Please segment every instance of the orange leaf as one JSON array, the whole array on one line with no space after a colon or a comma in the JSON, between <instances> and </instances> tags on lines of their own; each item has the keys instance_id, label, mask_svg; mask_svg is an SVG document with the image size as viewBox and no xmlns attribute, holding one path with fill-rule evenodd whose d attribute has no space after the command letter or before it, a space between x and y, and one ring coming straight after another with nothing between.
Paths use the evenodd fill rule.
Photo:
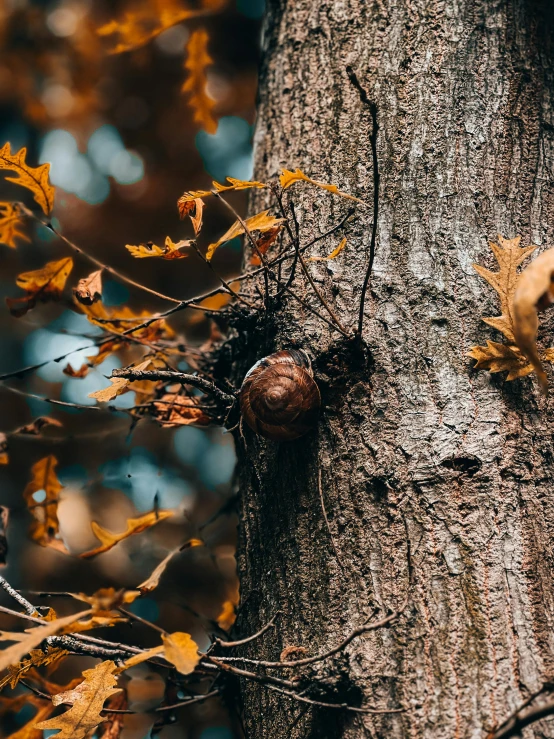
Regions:
<instances>
[{"instance_id":1,"label":"orange leaf","mask_svg":"<svg viewBox=\"0 0 554 739\"><path fill-rule=\"evenodd\" d=\"M339 244L328 256L320 257L321 256L310 257L308 261L326 261L335 259L342 251L345 247L347 243L347 239L343 238Z\"/></svg>"},{"instance_id":2,"label":"orange leaf","mask_svg":"<svg viewBox=\"0 0 554 739\"><path fill-rule=\"evenodd\" d=\"M20 317L33 308L38 300L43 302L60 299L67 279L73 267L73 259L68 257L57 261L50 262L40 269L22 273L16 278L16 284L27 292L24 298L5 298L12 315Z\"/></svg>"},{"instance_id":3,"label":"orange leaf","mask_svg":"<svg viewBox=\"0 0 554 739\"><path fill-rule=\"evenodd\" d=\"M173 664L180 673L186 675L192 673L200 660L200 656L198 653L198 646L194 641L189 634L182 632L176 632L171 634L162 634L162 639L164 646L164 655L165 659Z\"/></svg>"},{"instance_id":4,"label":"orange leaf","mask_svg":"<svg viewBox=\"0 0 554 739\"><path fill-rule=\"evenodd\" d=\"M107 551L111 549L119 542L131 536L142 532L163 520L174 515L173 511L162 510L149 512L138 518L129 518L127 522L127 529L123 532L119 534L114 534L93 521L91 527L94 534L100 541L101 545L92 550L78 555L82 558L90 558Z\"/></svg>"},{"instance_id":5,"label":"orange leaf","mask_svg":"<svg viewBox=\"0 0 554 739\"><path fill-rule=\"evenodd\" d=\"M90 305L101 299L102 293L102 283L101 279L102 273L101 269L92 273L79 281L77 287L73 289L74 295L77 301L86 305Z\"/></svg>"},{"instance_id":6,"label":"orange leaf","mask_svg":"<svg viewBox=\"0 0 554 739\"><path fill-rule=\"evenodd\" d=\"M24 232L19 229L22 227L22 221L20 208L17 204L6 202L0 202L0 242L12 248L16 248L16 239L19 238L28 241L30 240Z\"/></svg>"},{"instance_id":7,"label":"orange leaf","mask_svg":"<svg viewBox=\"0 0 554 739\"><path fill-rule=\"evenodd\" d=\"M312 179L303 173L300 169L296 169L294 172L284 169L279 178L282 189L286 189L292 185L299 181L305 181L321 189L323 189L333 194L364 204L364 201L343 192L339 191L336 185L326 184Z\"/></svg>"},{"instance_id":8,"label":"orange leaf","mask_svg":"<svg viewBox=\"0 0 554 739\"><path fill-rule=\"evenodd\" d=\"M26 151L25 147L12 155L10 149L10 144L6 143L0 150L0 170L11 170L16 172L16 176L5 178L9 181L20 185L28 189L33 193L35 200L47 215L53 207L55 190L49 181L49 173L50 165L47 163L35 168L31 168L25 163Z\"/></svg>"},{"instance_id":9,"label":"orange leaf","mask_svg":"<svg viewBox=\"0 0 554 739\"><path fill-rule=\"evenodd\" d=\"M60 492L63 488L56 475L55 470L57 459L52 454L36 462L32 468L32 478L23 491L23 497L35 521L30 525L29 534L33 541L44 547L51 547L63 553L68 553L67 548L59 536L59 524L57 513ZM34 495L42 491L46 494L43 501L37 502Z\"/></svg>"},{"instance_id":10,"label":"orange leaf","mask_svg":"<svg viewBox=\"0 0 554 739\"><path fill-rule=\"evenodd\" d=\"M200 197L192 200L188 200L178 201L178 206L180 218L182 219L189 216L193 226L196 237L200 232L202 225L202 221L204 202Z\"/></svg>"},{"instance_id":11,"label":"orange leaf","mask_svg":"<svg viewBox=\"0 0 554 739\"><path fill-rule=\"evenodd\" d=\"M14 665L9 666L7 675L0 679L0 690L4 687L9 684L11 689L15 688L21 678L25 676L32 668L42 666L53 665L69 653L67 651L59 648L46 647L46 652L42 649L32 649L29 653L29 657Z\"/></svg>"},{"instance_id":12,"label":"orange leaf","mask_svg":"<svg viewBox=\"0 0 554 739\"><path fill-rule=\"evenodd\" d=\"M277 226L262 234L262 236L256 240L257 249L262 254L266 253L277 238L282 229L282 226ZM250 264L257 266L261 265L261 259L257 252L253 251L250 260Z\"/></svg>"},{"instance_id":13,"label":"orange leaf","mask_svg":"<svg viewBox=\"0 0 554 739\"><path fill-rule=\"evenodd\" d=\"M81 378L86 377L90 369L89 365L85 363L81 365L80 369L74 370L72 366L69 362L63 370L63 373L73 378Z\"/></svg>"},{"instance_id":14,"label":"orange leaf","mask_svg":"<svg viewBox=\"0 0 554 739\"><path fill-rule=\"evenodd\" d=\"M265 210L245 220L244 223L250 232L258 231L265 232L273 229L283 222L284 218L275 218L274 216L268 215L269 211ZM209 245L206 256L206 260L210 261L217 248L223 243L245 232L243 225L237 220L219 240Z\"/></svg>"},{"instance_id":15,"label":"orange leaf","mask_svg":"<svg viewBox=\"0 0 554 739\"><path fill-rule=\"evenodd\" d=\"M184 240L174 243L168 235L165 240L165 244L164 248L159 247L152 242L148 242L137 246L130 245L126 245L126 249L136 258L159 257L166 259L182 259L187 257L187 254L183 254L180 250L191 245L191 240Z\"/></svg>"},{"instance_id":16,"label":"orange leaf","mask_svg":"<svg viewBox=\"0 0 554 739\"><path fill-rule=\"evenodd\" d=\"M72 597L78 600L88 603L93 608L93 613L100 612L107 612L124 604L131 604L140 594L139 590L130 591L123 589L117 590L112 587L110 588L102 588L98 590L91 596L81 593L71 593Z\"/></svg>"},{"instance_id":17,"label":"orange leaf","mask_svg":"<svg viewBox=\"0 0 554 739\"><path fill-rule=\"evenodd\" d=\"M158 586L159 581L169 562L172 558L184 549L205 545L203 541L198 539L191 539L184 545L182 545L169 552L166 556L156 567L148 578L138 586L139 589L143 594L154 590Z\"/></svg>"},{"instance_id":18,"label":"orange leaf","mask_svg":"<svg viewBox=\"0 0 554 739\"><path fill-rule=\"evenodd\" d=\"M189 103L194 113L194 119L208 134L214 134L217 130L217 124L212 113L215 102L206 92L207 81L206 76L206 68L214 62L208 53L207 48L209 37L207 31L201 28L194 31L190 36L186 46L187 57L184 65L189 74L181 89L183 93L189 93Z\"/></svg>"},{"instance_id":19,"label":"orange leaf","mask_svg":"<svg viewBox=\"0 0 554 739\"><path fill-rule=\"evenodd\" d=\"M123 378L110 378L111 385L102 389L88 394L88 397L94 398L100 402L108 402L125 392L131 389L129 386L132 381L131 379ZM145 370L151 365L151 359L148 359L133 367L135 370Z\"/></svg>"},{"instance_id":20,"label":"orange leaf","mask_svg":"<svg viewBox=\"0 0 554 739\"><path fill-rule=\"evenodd\" d=\"M202 409L198 408L196 402L192 397L175 394L166 394L153 404L156 411L155 419L160 423L163 428L182 425L188 425L192 424L207 425L211 423L210 417L206 415Z\"/></svg>"}]
</instances>

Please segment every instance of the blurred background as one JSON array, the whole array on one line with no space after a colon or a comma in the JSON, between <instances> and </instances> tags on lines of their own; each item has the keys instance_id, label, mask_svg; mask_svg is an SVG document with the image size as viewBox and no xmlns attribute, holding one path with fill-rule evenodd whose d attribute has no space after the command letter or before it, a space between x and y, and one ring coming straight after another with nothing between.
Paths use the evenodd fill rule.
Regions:
<instances>
[{"instance_id":1,"label":"blurred background","mask_svg":"<svg viewBox=\"0 0 554 739\"><path fill-rule=\"evenodd\" d=\"M185 189L200 189L228 176L246 179L252 175L251 139L254 126L259 28L265 0L222 0L195 5L187 0L66 0L58 1L4 0L0 1L0 146L9 141L13 153L26 146L30 166L49 161L56 197L52 221L59 231L91 254L151 288L183 300L219 284L203 262L194 256L178 261L133 259L124 245L193 237L189 222L179 220L176 201ZM67 361L76 369L99 349L93 342L100 332L65 302L42 304L19 319L10 315L3 300L0 315L0 375L43 362L42 368L0 384L1 431L8 435L8 463L0 466L0 505L10 508L7 563L1 574L36 603L54 606L59 616L74 611L75 603L61 596L40 596L35 593L66 591L91 593L101 587L132 588L145 579L170 550L194 536L205 544L184 550L171 561L157 589L129 606L136 614L170 631L188 631L202 648L209 644L209 635L232 624L232 611L222 615L225 603L238 603L234 553L237 524L232 485L235 456L232 436L218 428L162 427L148 418L133 426L126 414L57 407L8 389L88 406L97 404L87 394L106 386L112 369L130 363L124 352L113 354L80 379L63 373ZM89 561L35 544L27 535L32 519L21 496L34 463L52 453L58 459L57 474L64 487L58 511L61 537L74 555L98 544L89 524L93 520L114 531L124 531L127 519L158 507L175 509L176 515ZM126 717L123 737L226 739L237 736L233 711L224 701L215 700L177 711L162 724L152 713ZM19 238L17 248L1 245L0 287L4 298L21 294L15 283L18 274L71 254L66 246L45 227L26 223L27 241ZM207 30L212 63L207 70L206 92L213 101L217 131L202 131L181 88L186 78L184 46L199 26ZM145 711L159 704L164 696L163 672L142 664L128 674L129 708ZM103 303L151 313L166 309L168 304L104 275ZM147 39L124 53L113 54L114 38L96 32L113 21L124 23L129 12L139 15ZM169 324L194 347L207 341L213 326L204 313L183 311ZM160 642L157 633L137 622L94 634L149 647ZM210 201L200 244L212 242L230 226L229 214ZM231 276L239 271L241 245L238 239L217 251L213 264L221 275ZM0 704L1 737L11 736L33 716L29 705L14 714ZM62 685L96 662L87 658L70 658L51 677ZM9 433L45 414L61 422L35 435ZM0 201L33 200L31 195L0 177ZM92 272L91 264L77 256L70 284ZM183 22L172 23L182 9L203 7L206 12ZM0 614L1 628L20 630L25 623ZM239 212L245 212L245 193L234 193L230 199ZM133 391L113 401L125 409L135 404ZM2 593L0 602L10 608L15 604ZM72 351L63 362L48 361Z\"/></svg>"}]
</instances>

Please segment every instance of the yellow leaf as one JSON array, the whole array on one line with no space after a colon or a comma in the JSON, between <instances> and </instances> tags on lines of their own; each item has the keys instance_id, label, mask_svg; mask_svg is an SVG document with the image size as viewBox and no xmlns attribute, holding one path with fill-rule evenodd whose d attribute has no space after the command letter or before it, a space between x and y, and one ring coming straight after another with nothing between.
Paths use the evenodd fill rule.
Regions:
<instances>
[{"instance_id":1,"label":"yellow leaf","mask_svg":"<svg viewBox=\"0 0 554 739\"><path fill-rule=\"evenodd\" d=\"M294 172L284 169L279 178L282 189L286 189L292 185L299 181L305 181L321 189L323 189L331 193L360 203L365 204L362 200L348 194L339 191L336 185L326 184L312 179L303 173L300 169L296 169Z\"/></svg>"},{"instance_id":2,"label":"yellow leaf","mask_svg":"<svg viewBox=\"0 0 554 739\"><path fill-rule=\"evenodd\" d=\"M38 647L47 637L58 634L63 631L68 634L67 629L77 628L79 620L85 616L89 615L92 611L88 610L82 612L51 621L37 627L28 630L24 633L12 632L0 632L0 641L15 641L16 643L0 652L0 672L11 665L15 665L27 654Z\"/></svg>"},{"instance_id":3,"label":"yellow leaf","mask_svg":"<svg viewBox=\"0 0 554 739\"><path fill-rule=\"evenodd\" d=\"M100 589L90 596L83 593L70 594L76 599L87 603L91 605L93 612L106 612L125 604L132 603L141 594L139 590L128 591L123 589L119 590L115 590L112 586L111 588L104 588Z\"/></svg>"},{"instance_id":4,"label":"yellow leaf","mask_svg":"<svg viewBox=\"0 0 554 739\"><path fill-rule=\"evenodd\" d=\"M19 317L26 313L35 306L37 301L45 302L60 299L67 279L73 267L73 259L69 257L56 261L50 262L40 269L22 273L16 278L16 284L27 292L24 298L5 298L12 315Z\"/></svg>"},{"instance_id":5,"label":"yellow leaf","mask_svg":"<svg viewBox=\"0 0 554 739\"><path fill-rule=\"evenodd\" d=\"M264 232L273 229L277 226L282 223L284 219L268 215L268 209L248 218L244 222L249 231L253 232L256 231ZM244 231L243 225L237 220L219 240L209 245L206 256L206 260L210 261L217 248L223 243L245 232Z\"/></svg>"},{"instance_id":6,"label":"yellow leaf","mask_svg":"<svg viewBox=\"0 0 554 739\"><path fill-rule=\"evenodd\" d=\"M32 168L27 165L25 161L26 153L26 148L23 148L16 153L12 155L10 149L10 144L6 143L0 150L0 170L11 170L16 172L16 176L5 178L9 181L20 185L28 189L33 193L35 201L40 205L46 215L53 208L55 190L49 181L49 171L50 165L47 163L36 168Z\"/></svg>"},{"instance_id":7,"label":"yellow leaf","mask_svg":"<svg viewBox=\"0 0 554 739\"><path fill-rule=\"evenodd\" d=\"M116 667L115 663L110 660L99 664L93 669L83 671L84 681L72 690L56 694L52 699L53 705L72 704L69 710L52 719L40 722L35 727L44 730L60 730L55 736L59 739L83 739L106 719L101 714L106 700L121 690L115 687L117 680L114 674Z\"/></svg>"},{"instance_id":8,"label":"yellow leaf","mask_svg":"<svg viewBox=\"0 0 554 739\"><path fill-rule=\"evenodd\" d=\"M216 180L212 182L213 189L219 193L229 191L236 191L255 188L256 189L267 188L266 184L256 181L244 181L230 177L226 177L227 181L229 185L217 183ZM181 219L188 215L187 204L199 198L203 198L214 194L211 190L201 190L197 191L186 191L179 199L177 203Z\"/></svg>"},{"instance_id":9,"label":"yellow leaf","mask_svg":"<svg viewBox=\"0 0 554 739\"><path fill-rule=\"evenodd\" d=\"M35 519L28 532L32 540L42 546L53 548L63 553L69 553L59 535L59 524L57 513L60 493L63 488L56 475L55 470L58 461L52 454L35 463L31 470L32 478L23 491L23 497L31 514ZM44 491L44 500L35 500L35 494Z\"/></svg>"},{"instance_id":10,"label":"yellow leaf","mask_svg":"<svg viewBox=\"0 0 554 739\"><path fill-rule=\"evenodd\" d=\"M230 600L226 600L223 604L222 608L217 618L217 622L221 629L228 632L233 625L236 619L235 604Z\"/></svg>"},{"instance_id":11,"label":"yellow leaf","mask_svg":"<svg viewBox=\"0 0 554 739\"><path fill-rule=\"evenodd\" d=\"M190 548L200 546L204 546L204 541L197 539L190 539L185 545L181 545L169 552L166 556L156 567L148 578L137 587L143 594L154 590L158 585L161 577L171 559L185 548Z\"/></svg>"},{"instance_id":12,"label":"yellow leaf","mask_svg":"<svg viewBox=\"0 0 554 739\"><path fill-rule=\"evenodd\" d=\"M42 649L32 649L29 653L29 657L23 660L17 664L8 666L8 673L0 679L0 690L9 684L11 689L15 688L21 678L25 676L32 668L42 666L53 665L69 653L65 650L58 648L45 647L46 652Z\"/></svg>"},{"instance_id":13,"label":"yellow leaf","mask_svg":"<svg viewBox=\"0 0 554 739\"><path fill-rule=\"evenodd\" d=\"M17 204L6 202L0 202L0 242L12 248L16 248L16 239L19 238L28 241L30 240L26 234L20 230L22 226L22 220L20 208Z\"/></svg>"},{"instance_id":14,"label":"yellow leaf","mask_svg":"<svg viewBox=\"0 0 554 739\"><path fill-rule=\"evenodd\" d=\"M339 244L328 256L322 257L317 256L309 258L309 261L323 261L332 260L336 258L342 251L345 247L347 243L347 239L343 238Z\"/></svg>"},{"instance_id":15,"label":"yellow leaf","mask_svg":"<svg viewBox=\"0 0 554 739\"><path fill-rule=\"evenodd\" d=\"M517 269L528 254L535 250L536 246L523 247L519 246L521 239L520 235L510 240L498 235L498 244L490 242L490 247L494 254L500 268L498 272L493 272L477 264L472 265L478 274L482 277L493 287L500 297L502 315L497 317L488 317L483 319L485 322L503 333L510 343L514 343L513 326L513 315L512 302L519 276Z\"/></svg>"},{"instance_id":16,"label":"yellow leaf","mask_svg":"<svg viewBox=\"0 0 554 739\"><path fill-rule=\"evenodd\" d=\"M97 29L98 36L113 36L114 45L108 53L116 54L132 50L140 47L166 30L177 24L195 17L206 15L215 12L224 6L227 0L203 0L199 9L183 8L180 0L152 0L148 2L136 3L132 11L125 13L120 20L114 20Z\"/></svg>"},{"instance_id":17,"label":"yellow leaf","mask_svg":"<svg viewBox=\"0 0 554 739\"><path fill-rule=\"evenodd\" d=\"M183 254L180 250L191 245L191 240L184 240L174 243L168 235L165 240L165 247L162 248L150 242L136 246L130 245L126 245L126 249L136 258L159 257L166 259L179 259L186 258L188 254Z\"/></svg>"},{"instance_id":18,"label":"yellow leaf","mask_svg":"<svg viewBox=\"0 0 554 739\"><path fill-rule=\"evenodd\" d=\"M209 36L205 29L201 28L194 31L190 36L186 46L186 59L184 67L190 73L182 86L181 91L189 94L189 103L194 113L194 119L209 135L217 132L217 124L213 115L214 101L207 93L206 89L207 83L206 68L214 63L207 50Z\"/></svg>"},{"instance_id":19,"label":"yellow leaf","mask_svg":"<svg viewBox=\"0 0 554 739\"><path fill-rule=\"evenodd\" d=\"M100 402L108 402L125 392L131 389L129 386L132 381L131 379L123 378L110 378L111 385L108 387L89 394L88 397L94 398ZM150 365L152 360L148 359L132 368L136 370L146 370Z\"/></svg>"},{"instance_id":20,"label":"yellow leaf","mask_svg":"<svg viewBox=\"0 0 554 739\"><path fill-rule=\"evenodd\" d=\"M101 546L79 555L82 558L90 558L107 551L114 547L117 543L127 538L132 535L140 533L153 526L163 520L173 515L173 511L162 510L149 512L138 518L129 518L127 522L127 529L123 532L119 534L115 534L104 528L95 522L91 522L91 527L94 534L101 541Z\"/></svg>"},{"instance_id":21,"label":"yellow leaf","mask_svg":"<svg viewBox=\"0 0 554 739\"><path fill-rule=\"evenodd\" d=\"M513 297L514 337L519 348L532 365L539 379L542 389L546 392L548 385L548 380L540 359L536 344L538 328L538 312L549 306L554 300L554 249L548 249L540 255L523 270L518 281Z\"/></svg>"},{"instance_id":22,"label":"yellow leaf","mask_svg":"<svg viewBox=\"0 0 554 739\"><path fill-rule=\"evenodd\" d=\"M180 673L186 675L192 673L200 660L200 656L198 653L198 646L188 633L176 632L168 635L162 634L162 639L164 646L164 655L165 659L173 664Z\"/></svg>"},{"instance_id":23,"label":"yellow leaf","mask_svg":"<svg viewBox=\"0 0 554 739\"><path fill-rule=\"evenodd\" d=\"M504 371L508 371L507 381L510 381L528 375L533 371L533 366L529 364L516 346L498 343L488 340L486 346L473 346L467 355L478 361L477 362L474 369L485 369L492 373Z\"/></svg>"},{"instance_id":24,"label":"yellow leaf","mask_svg":"<svg viewBox=\"0 0 554 739\"><path fill-rule=\"evenodd\" d=\"M163 644L136 655L128 659L118 670L123 671L152 658L152 657L161 656L176 667L179 672L186 675L194 671L201 657L198 652L198 646L188 633L176 632L171 634L162 634L162 638Z\"/></svg>"}]
</instances>

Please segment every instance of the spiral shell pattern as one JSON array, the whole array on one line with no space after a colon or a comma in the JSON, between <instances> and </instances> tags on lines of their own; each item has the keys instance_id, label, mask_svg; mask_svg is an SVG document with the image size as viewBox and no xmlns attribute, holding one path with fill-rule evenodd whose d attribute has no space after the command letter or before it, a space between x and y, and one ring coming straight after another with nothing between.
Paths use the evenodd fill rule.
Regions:
<instances>
[{"instance_id":1,"label":"spiral shell pattern","mask_svg":"<svg viewBox=\"0 0 554 739\"><path fill-rule=\"evenodd\" d=\"M321 400L319 389L314 379L310 361L303 350L291 349L277 352L258 361L246 375L240 393L240 405L243 418L257 434L273 440L291 440L301 437L313 428L317 423Z\"/></svg>"}]
</instances>

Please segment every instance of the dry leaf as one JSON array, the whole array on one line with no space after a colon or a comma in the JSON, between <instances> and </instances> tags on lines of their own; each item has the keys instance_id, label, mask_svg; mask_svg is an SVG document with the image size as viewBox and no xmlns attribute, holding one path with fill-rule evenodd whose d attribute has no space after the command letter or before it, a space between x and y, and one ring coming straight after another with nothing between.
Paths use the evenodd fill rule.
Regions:
<instances>
[{"instance_id":1,"label":"dry leaf","mask_svg":"<svg viewBox=\"0 0 554 739\"><path fill-rule=\"evenodd\" d=\"M158 400L153 403L156 412L154 417L160 424L164 428L182 425L198 424L199 425L208 425L213 421L203 410L197 407L197 403L195 399L189 396L184 396L174 393L170 393L164 395Z\"/></svg>"},{"instance_id":2,"label":"dry leaf","mask_svg":"<svg viewBox=\"0 0 554 739\"><path fill-rule=\"evenodd\" d=\"M46 638L63 632L70 633L72 629L77 628L79 620L85 616L89 615L92 611L89 610L47 622L43 625L29 629L25 633L13 632L0 632L0 641L15 641L16 643L0 652L0 671L6 669L11 665L15 665L27 654L38 647Z\"/></svg>"},{"instance_id":3,"label":"dry leaf","mask_svg":"<svg viewBox=\"0 0 554 739\"><path fill-rule=\"evenodd\" d=\"M472 265L478 274L482 277L493 287L500 297L502 316L482 318L485 322L503 333L512 345L515 341L513 331L513 313L512 302L519 276L517 268L528 255L535 250L536 246L520 247L521 236L511 240L498 236L498 244L490 242L490 247L494 254L500 268L498 272L493 272L477 264Z\"/></svg>"},{"instance_id":4,"label":"dry leaf","mask_svg":"<svg viewBox=\"0 0 554 739\"><path fill-rule=\"evenodd\" d=\"M236 619L235 607L235 603L231 600L226 600L223 605L219 614L216 620L220 628L225 631L229 631L233 625Z\"/></svg>"},{"instance_id":5,"label":"dry leaf","mask_svg":"<svg viewBox=\"0 0 554 739\"><path fill-rule=\"evenodd\" d=\"M109 713L105 719L99 739L119 739L123 730L125 714ZM127 692L123 690L108 701L107 708L113 710L124 710L128 708Z\"/></svg>"},{"instance_id":6,"label":"dry leaf","mask_svg":"<svg viewBox=\"0 0 554 739\"><path fill-rule=\"evenodd\" d=\"M215 102L207 93L206 89L207 85L206 69L214 63L207 50L209 35L205 29L201 28L194 31L190 36L186 45L186 58L184 67L188 72L187 78L182 86L181 91L188 94L188 101L194 113L193 119L209 134L215 134L217 130L217 123L213 115L213 110Z\"/></svg>"},{"instance_id":7,"label":"dry leaf","mask_svg":"<svg viewBox=\"0 0 554 739\"><path fill-rule=\"evenodd\" d=\"M138 587L143 594L153 591L158 586L159 581L169 562L174 556L186 548L190 548L200 546L204 546L204 542L199 539L190 539L185 545L181 545L168 553L164 559L159 563L149 577L142 583Z\"/></svg>"},{"instance_id":8,"label":"dry leaf","mask_svg":"<svg viewBox=\"0 0 554 739\"><path fill-rule=\"evenodd\" d=\"M276 218L268 214L269 210L265 210L245 220L244 223L250 232L260 231L265 232L273 229L285 220L282 218ZM223 243L245 232L243 226L239 221L236 221L218 241L209 245L206 256L206 260L210 261L217 248Z\"/></svg>"},{"instance_id":9,"label":"dry leaf","mask_svg":"<svg viewBox=\"0 0 554 739\"><path fill-rule=\"evenodd\" d=\"M276 226L261 235L256 241L257 251L253 251L250 257L250 264L257 266L261 266L261 259L258 253L265 254L276 240L283 227L281 226Z\"/></svg>"},{"instance_id":10,"label":"dry leaf","mask_svg":"<svg viewBox=\"0 0 554 739\"><path fill-rule=\"evenodd\" d=\"M12 248L17 247L16 240L17 238L27 241L31 239L21 230L22 226L22 220L20 208L16 203L0 202L0 243L4 244Z\"/></svg>"},{"instance_id":11,"label":"dry leaf","mask_svg":"<svg viewBox=\"0 0 554 739\"><path fill-rule=\"evenodd\" d=\"M56 475L55 470L57 459L52 454L36 462L31 469L32 478L23 492L23 497L34 520L29 529L29 534L32 540L42 546L53 548L63 553L68 553L67 548L59 536L59 524L57 513L60 492L63 488ZM34 495L43 490L46 496L43 501L37 502Z\"/></svg>"},{"instance_id":12,"label":"dry leaf","mask_svg":"<svg viewBox=\"0 0 554 739\"><path fill-rule=\"evenodd\" d=\"M125 378L110 378L111 385L108 387L89 394L88 397L94 398L100 402L109 402L126 391L133 389L129 387L133 380ZM151 359L147 359L141 363L132 367L134 370L146 370L151 364Z\"/></svg>"},{"instance_id":13,"label":"dry leaf","mask_svg":"<svg viewBox=\"0 0 554 739\"><path fill-rule=\"evenodd\" d=\"M505 335L510 344L502 344L488 340L486 346L474 346L467 355L477 360L476 369L488 369L491 373L503 371L508 371L507 381L511 381L529 374L536 370L542 385L545 377L541 361L554 361L554 350L548 350L539 355L534 346L534 362L527 361L532 358L516 345L515 297L521 280L526 271L519 273L518 268L525 258L538 247L534 246L520 247L520 236L510 240L498 235L498 243L489 243L499 265L499 271L494 272L475 264L474 268L495 290L500 298L502 315L495 317L486 317L482 320Z\"/></svg>"},{"instance_id":14,"label":"dry leaf","mask_svg":"<svg viewBox=\"0 0 554 739\"><path fill-rule=\"evenodd\" d=\"M236 191L254 188L258 189L263 188L267 188L266 184L256 181L244 181L230 177L226 177L227 181L229 185L217 183L216 180L212 182L213 189L219 193L227 191ZM213 195L212 190L201 190L197 191L186 191L179 199L177 203L181 218L184 218L189 213L186 209L188 204L197 199Z\"/></svg>"},{"instance_id":15,"label":"dry leaf","mask_svg":"<svg viewBox=\"0 0 554 739\"><path fill-rule=\"evenodd\" d=\"M22 273L16 278L16 284L27 292L24 298L5 298L11 313L17 317L21 317L36 305L37 301L45 302L60 299L67 279L73 267L73 259L69 257L56 261L50 262L40 269Z\"/></svg>"},{"instance_id":16,"label":"dry leaf","mask_svg":"<svg viewBox=\"0 0 554 739\"><path fill-rule=\"evenodd\" d=\"M148 242L138 246L126 245L126 249L136 258L159 257L167 260L172 259L181 259L186 258L189 254L183 254L180 250L190 246L192 242L189 240L184 240L174 243L168 235L165 240L165 244L164 248L159 247L152 242Z\"/></svg>"},{"instance_id":17,"label":"dry leaf","mask_svg":"<svg viewBox=\"0 0 554 739\"><path fill-rule=\"evenodd\" d=\"M0 679L0 690L9 684L11 689L15 688L21 678L25 676L34 667L54 665L69 653L65 650L46 646L44 649L32 649L29 653L29 657L16 664L8 666L8 673Z\"/></svg>"},{"instance_id":18,"label":"dry leaf","mask_svg":"<svg viewBox=\"0 0 554 739\"><path fill-rule=\"evenodd\" d=\"M200 198L196 198L193 200L189 200L182 203L179 207L180 218L182 219L188 215L190 219L196 236L201 232L202 224L204 201Z\"/></svg>"},{"instance_id":19,"label":"dry leaf","mask_svg":"<svg viewBox=\"0 0 554 739\"><path fill-rule=\"evenodd\" d=\"M79 281L77 287L73 290L75 298L78 302L86 305L90 305L101 299L102 295L102 270L100 269L92 273Z\"/></svg>"},{"instance_id":20,"label":"dry leaf","mask_svg":"<svg viewBox=\"0 0 554 739\"><path fill-rule=\"evenodd\" d=\"M11 154L10 148L10 144L6 143L0 150L0 170L10 170L16 172L16 177L5 177L8 181L13 182L28 189L33 193L35 201L40 205L45 214L49 213L53 208L55 190L49 181L49 171L50 165L47 163L35 168L30 167L25 163L26 151L24 147L15 154Z\"/></svg>"},{"instance_id":21,"label":"dry leaf","mask_svg":"<svg viewBox=\"0 0 554 739\"><path fill-rule=\"evenodd\" d=\"M326 184L312 179L303 173L300 169L296 169L294 172L284 169L281 173L279 180L282 188L286 189L292 185L299 181L305 181L317 187L325 190L333 194L364 204L364 201L343 192L339 191L336 185Z\"/></svg>"},{"instance_id":22,"label":"dry leaf","mask_svg":"<svg viewBox=\"0 0 554 739\"><path fill-rule=\"evenodd\" d=\"M5 506L0 506L0 566L4 566L6 563L7 554L8 550L8 546L6 534L9 521L9 509Z\"/></svg>"},{"instance_id":23,"label":"dry leaf","mask_svg":"<svg viewBox=\"0 0 554 739\"><path fill-rule=\"evenodd\" d=\"M513 304L514 332L515 340L519 348L532 365L539 379L543 391L547 391L548 381L537 350L536 341L538 326L538 312L543 310L554 301L554 249L549 249L541 254L522 271L513 296Z\"/></svg>"},{"instance_id":24,"label":"dry leaf","mask_svg":"<svg viewBox=\"0 0 554 739\"><path fill-rule=\"evenodd\" d=\"M342 252L345 247L347 243L347 239L343 238L339 244L328 256L322 257L320 256L310 257L308 261L325 261L334 259Z\"/></svg>"},{"instance_id":25,"label":"dry leaf","mask_svg":"<svg viewBox=\"0 0 554 739\"><path fill-rule=\"evenodd\" d=\"M169 662L182 674L186 675L193 672L201 658L198 652L198 646L188 633L176 632L171 634L162 634L162 638L163 644L136 655L127 660L119 669L120 672L128 669L152 658L158 656L162 656Z\"/></svg>"},{"instance_id":26,"label":"dry leaf","mask_svg":"<svg viewBox=\"0 0 554 739\"><path fill-rule=\"evenodd\" d=\"M225 4L227 0L203 0L199 9L184 8L179 0L150 0L149 2L135 3L133 10L124 14L121 19L112 21L97 29L98 36L113 36L112 41L115 45L110 49L109 54L116 54L132 50L140 47L166 30L179 23L192 18L209 14L221 9Z\"/></svg>"},{"instance_id":27,"label":"dry leaf","mask_svg":"<svg viewBox=\"0 0 554 739\"><path fill-rule=\"evenodd\" d=\"M117 680L114 674L116 667L114 661L108 660L97 665L94 669L90 669L83 672L84 681L71 691L62 692L52 697L53 705L69 704L73 706L67 711L54 718L37 724L37 728L45 730L60 730L55 736L59 739L83 739L101 723L106 719L101 714L106 700L121 690L115 687Z\"/></svg>"},{"instance_id":28,"label":"dry leaf","mask_svg":"<svg viewBox=\"0 0 554 739\"><path fill-rule=\"evenodd\" d=\"M88 373L91 368L88 364L84 363L78 370L73 369L72 365L69 362L63 370L63 373L73 378L84 378Z\"/></svg>"},{"instance_id":29,"label":"dry leaf","mask_svg":"<svg viewBox=\"0 0 554 739\"><path fill-rule=\"evenodd\" d=\"M162 639L164 646L164 658L175 666L178 672L185 675L192 673L200 660L200 656L198 652L198 646L188 633L176 632L168 635L162 634Z\"/></svg>"},{"instance_id":30,"label":"dry leaf","mask_svg":"<svg viewBox=\"0 0 554 739\"><path fill-rule=\"evenodd\" d=\"M133 590L131 591L123 589L117 590L112 587L110 588L104 588L100 589L90 596L83 593L70 594L76 599L90 604L94 613L101 612L107 612L122 605L132 603L141 594L139 590Z\"/></svg>"},{"instance_id":31,"label":"dry leaf","mask_svg":"<svg viewBox=\"0 0 554 739\"><path fill-rule=\"evenodd\" d=\"M119 534L115 534L104 528L95 522L91 522L91 527L94 534L101 542L101 546L79 555L82 558L90 558L107 551L114 547L117 543L127 538L132 535L140 533L173 515L173 511L162 510L149 512L137 518L129 518L127 521L127 529L123 532Z\"/></svg>"}]
</instances>

